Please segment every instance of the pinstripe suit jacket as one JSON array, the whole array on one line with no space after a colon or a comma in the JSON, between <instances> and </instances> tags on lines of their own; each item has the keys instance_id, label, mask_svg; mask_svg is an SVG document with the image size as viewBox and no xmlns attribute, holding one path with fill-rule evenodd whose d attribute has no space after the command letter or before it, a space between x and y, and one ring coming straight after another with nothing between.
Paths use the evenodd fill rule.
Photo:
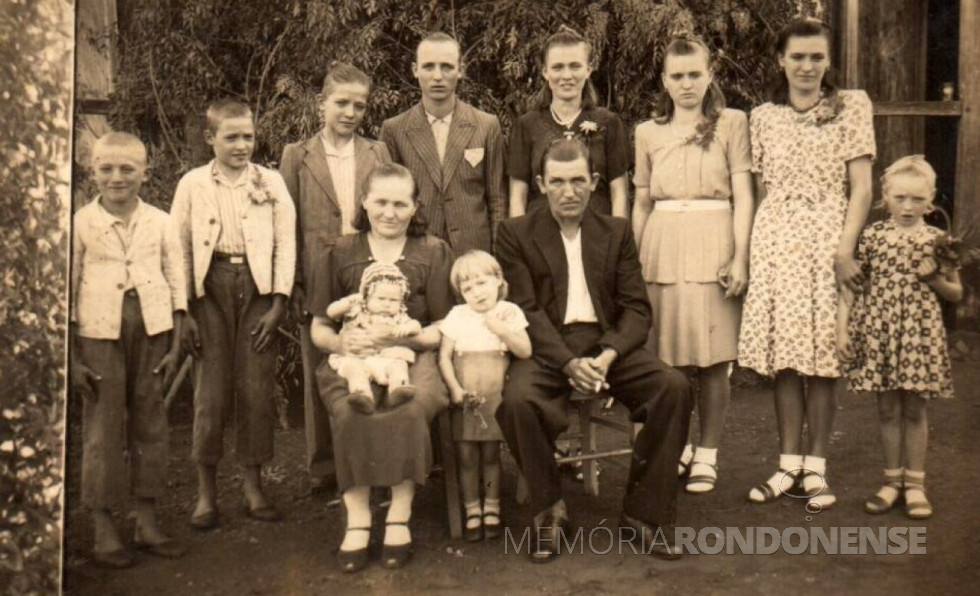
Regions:
<instances>
[{"instance_id":1,"label":"pinstripe suit jacket","mask_svg":"<svg viewBox=\"0 0 980 596\"><path fill-rule=\"evenodd\" d=\"M320 134L308 139L287 145L284 149L280 165L280 171L296 207L297 217L297 260L296 285L305 286L305 282L311 279L312 268L320 256L341 234L341 212ZM366 191L365 185L370 172L381 164L390 162L391 158L384 143L355 135L354 140L355 178L355 197L358 202Z\"/></svg>"},{"instance_id":2,"label":"pinstripe suit jacket","mask_svg":"<svg viewBox=\"0 0 980 596\"><path fill-rule=\"evenodd\" d=\"M476 109L457 98L449 133L444 161L440 164L434 136L421 103L384 122L380 136L389 149L393 160L411 170L418 186L420 203L429 225L428 232L447 241L458 256L470 248L491 251L493 234L497 224L506 217L506 195L504 181L504 148L498 117Z\"/></svg>"}]
</instances>

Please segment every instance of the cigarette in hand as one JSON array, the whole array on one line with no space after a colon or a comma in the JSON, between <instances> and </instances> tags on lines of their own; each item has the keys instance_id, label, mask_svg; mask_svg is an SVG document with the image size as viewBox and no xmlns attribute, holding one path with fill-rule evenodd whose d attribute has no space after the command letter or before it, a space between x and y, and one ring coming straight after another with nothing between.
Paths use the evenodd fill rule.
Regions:
<instances>
[{"instance_id":1,"label":"cigarette in hand","mask_svg":"<svg viewBox=\"0 0 980 596\"><path fill-rule=\"evenodd\" d=\"M598 393L602 390L603 386L603 382L601 381L596 381L594 385L593 390L594 393Z\"/></svg>"}]
</instances>

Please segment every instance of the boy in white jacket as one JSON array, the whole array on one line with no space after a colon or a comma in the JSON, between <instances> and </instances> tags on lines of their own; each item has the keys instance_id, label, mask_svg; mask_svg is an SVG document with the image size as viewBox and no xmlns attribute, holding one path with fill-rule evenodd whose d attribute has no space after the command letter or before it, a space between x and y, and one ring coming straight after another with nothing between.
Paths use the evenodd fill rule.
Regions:
<instances>
[{"instance_id":1,"label":"boy in white jacket","mask_svg":"<svg viewBox=\"0 0 980 596\"><path fill-rule=\"evenodd\" d=\"M156 522L155 503L164 493L168 455L168 428L163 393L174 374L179 357L181 324L187 304L180 246L168 214L144 202L137 196L148 171L145 145L130 133L110 132L97 140L92 151L93 178L101 194L73 216L71 325L73 344L71 352L71 377L73 393L83 399L82 501L92 514L94 533L93 562L103 567L126 568L135 562L112 520L112 513L127 505L129 496L135 500L136 531L134 545L160 557L177 557L184 553L184 547L163 533Z\"/></svg>"},{"instance_id":2,"label":"boy in white jacket","mask_svg":"<svg viewBox=\"0 0 980 596\"><path fill-rule=\"evenodd\" d=\"M187 173L178 184L171 211L181 242L191 308L183 329L182 344L196 359L194 378L195 406L192 454L198 470L198 499L190 524L202 531L218 526L215 478L217 465L222 456L224 421L233 414L236 433L236 456L244 467L244 491L249 518L275 522L282 518L261 488L261 465L272 459L275 415L274 390L276 361L275 334L293 285L296 257L295 208L280 174L250 162L255 143L254 122L250 107L235 100L221 100L208 107L206 140L214 148L215 160Z\"/></svg>"}]
</instances>

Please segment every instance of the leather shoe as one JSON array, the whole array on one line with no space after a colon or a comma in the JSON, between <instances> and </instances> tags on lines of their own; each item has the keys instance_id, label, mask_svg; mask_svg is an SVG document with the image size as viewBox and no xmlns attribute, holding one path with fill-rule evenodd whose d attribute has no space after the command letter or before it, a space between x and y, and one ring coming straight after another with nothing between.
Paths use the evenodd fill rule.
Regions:
<instances>
[{"instance_id":1,"label":"leather shoe","mask_svg":"<svg viewBox=\"0 0 980 596\"><path fill-rule=\"evenodd\" d=\"M195 529L200 531L204 531L216 528L219 524L219 516L217 508L198 515L193 515L190 521L190 525Z\"/></svg>"},{"instance_id":2,"label":"leather shoe","mask_svg":"<svg viewBox=\"0 0 980 596\"><path fill-rule=\"evenodd\" d=\"M253 509L246 503L245 507L247 517L257 521L274 522L282 520L282 515L275 507L270 504L267 504Z\"/></svg>"},{"instance_id":3,"label":"leather shoe","mask_svg":"<svg viewBox=\"0 0 980 596\"><path fill-rule=\"evenodd\" d=\"M375 400L372 395L360 392L354 392L349 395L347 400L351 408L352 409L362 414L367 415L373 414L376 408Z\"/></svg>"},{"instance_id":4,"label":"leather shoe","mask_svg":"<svg viewBox=\"0 0 980 596\"><path fill-rule=\"evenodd\" d=\"M477 513L466 516L464 531L464 537L467 542L480 542L483 538L483 518L482 514ZM471 525L471 520L477 520L480 522L475 525Z\"/></svg>"},{"instance_id":5,"label":"leather shoe","mask_svg":"<svg viewBox=\"0 0 980 596\"><path fill-rule=\"evenodd\" d=\"M151 543L145 542L138 538L134 538L133 545L138 549L162 558L174 559L182 557L186 552L186 548L177 540L170 538L158 543Z\"/></svg>"},{"instance_id":6,"label":"leather shoe","mask_svg":"<svg viewBox=\"0 0 980 596\"><path fill-rule=\"evenodd\" d=\"M534 527L534 534L531 539L530 560L535 563L546 563L551 561L560 554L560 545L562 540L567 540L567 535L569 528L569 520L564 517L558 516L550 512L545 515L542 525Z\"/></svg>"},{"instance_id":7,"label":"leather shoe","mask_svg":"<svg viewBox=\"0 0 980 596\"><path fill-rule=\"evenodd\" d=\"M396 408L412 400L416 395L417 390L415 386L411 385L402 385L404 386L397 387L388 391L388 406L392 409Z\"/></svg>"},{"instance_id":8,"label":"leather shoe","mask_svg":"<svg viewBox=\"0 0 980 596\"><path fill-rule=\"evenodd\" d=\"M383 544L381 555L381 563L383 568L391 570L403 567L407 564L412 554L412 540L404 544L394 545ZM408 522L386 522L386 526L397 525L408 526Z\"/></svg>"},{"instance_id":9,"label":"leather shoe","mask_svg":"<svg viewBox=\"0 0 980 596\"><path fill-rule=\"evenodd\" d=\"M337 496L337 487L336 478L332 475L326 475L322 476L310 476L310 496L314 499L327 501L329 506L332 501L336 500Z\"/></svg>"},{"instance_id":10,"label":"leather shoe","mask_svg":"<svg viewBox=\"0 0 980 596\"><path fill-rule=\"evenodd\" d=\"M361 571L367 566L369 559L369 549L367 545L362 548L349 551L338 550L337 555L337 561L344 573L355 573ZM370 527L355 527L346 529L347 532L357 531L370 532Z\"/></svg>"},{"instance_id":11,"label":"leather shoe","mask_svg":"<svg viewBox=\"0 0 980 596\"><path fill-rule=\"evenodd\" d=\"M92 552L92 560L94 564L100 567L111 569L125 569L131 567L135 564L135 560L131 553L123 547L115 550L106 552Z\"/></svg>"},{"instance_id":12,"label":"leather shoe","mask_svg":"<svg viewBox=\"0 0 980 596\"><path fill-rule=\"evenodd\" d=\"M331 484L329 480L326 476L310 476L310 494L313 496L325 496L330 492Z\"/></svg>"},{"instance_id":13,"label":"leather shoe","mask_svg":"<svg viewBox=\"0 0 980 596\"><path fill-rule=\"evenodd\" d=\"M621 528L631 528L636 531L634 540L639 539L642 550L647 554L666 560L675 560L681 557L682 549L670 543L666 532L662 531L661 527L651 525L626 514L622 512L619 524Z\"/></svg>"}]
</instances>

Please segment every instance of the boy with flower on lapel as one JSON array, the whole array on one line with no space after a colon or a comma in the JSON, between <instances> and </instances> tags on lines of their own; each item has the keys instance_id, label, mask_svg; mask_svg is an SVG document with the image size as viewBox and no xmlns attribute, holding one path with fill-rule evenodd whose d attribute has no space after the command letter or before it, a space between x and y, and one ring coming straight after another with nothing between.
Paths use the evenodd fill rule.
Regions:
<instances>
[{"instance_id":1,"label":"boy with flower on lapel","mask_svg":"<svg viewBox=\"0 0 980 596\"><path fill-rule=\"evenodd\" d=\"M190 524L201 531L218 526L215 479L217 462L222 458L224 420L233 414L236 431L236 455L244 467L244 491L248 517L273 522L282 518L261 489L261 465L272 458L275 414L274 391L276 359L275 334L294 282L296 253L295 208L280 174L250 162L255 143L253 115L247 105L231 100L220 100L208 106L206 140L215 152L215 160L188 173L178 183L171 211L181 241L190 305L182 331L182 345L196 360L194 375L195 408L192 453L198 471L198 500Z\"/></svg>"},{"instance_id":2,"label":"boy with flower on lapel","mask_svg":"<svg viewBox=\"0 0 980 596\"><path fill-rule=\"evenodd\" d=\"M491 252L493 235L499 222L506 218L507 208L501 128L497 117L476 109L455 96L456 87L461 75L459 42L445 33L431 33L417 47L413 73L419 83L422 95L421 101L410 109L384 122L380 137L391 153L393 161L408 168L416 181L423 214L429 225L428 233L448 241L457 256L473 248Z\"/></svg>"}]
</instances>

